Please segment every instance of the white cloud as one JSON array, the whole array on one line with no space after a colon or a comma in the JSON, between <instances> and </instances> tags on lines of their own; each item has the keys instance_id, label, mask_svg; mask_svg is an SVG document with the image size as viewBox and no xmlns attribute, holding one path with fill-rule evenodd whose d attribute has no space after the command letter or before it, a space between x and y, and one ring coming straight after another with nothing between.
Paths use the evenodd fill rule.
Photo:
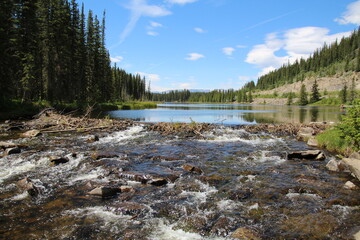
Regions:
<instances>
[{"instance_id":1,"label":"white cloud","mask_svg":"<svg viewBox=\"0 0 360 240\"><path fill-rule=\"evenodd\" d=\"M206 30L205 30L201 28L198 27L194 28L194 31L198 33L206 33Z\"/></svg>"},{"instance_id":2,"label":"white cloud","mask_svg":"<svg viewBox=\"0 0 360 240\"><path fill-rule=\"evenodd\" d=\"M222 49L223 53L228 56L232 56L232 55L235 50L234 48L230 47L226 47Z\"/></svg>"},{"instance_id":3,"label":"white cloud","mask_svg":"<svg viewBox=\"0 0 360 240\"><path fill-rule=\"evenodd\" d=\"M138 73L141 77L145 77L145 78L149 83L149 81L152 82L159 82L160 80L160 76L158 74L154 74L141 72L136 72L137 75Z\"/></svg>"},{"instance_id":4,"label":"white cloud","mask_svg":"<svg viewBox=\"0 0 360 240\"><path fill-rule=\"evenodd\" d=\"M354 24L359 25L360 23L360 0L357 1L352 3L347 6L347 11L343 13L343 15L339 18L337 18L334 20L340 24Z\"/></svg>"},{"instance_id":5,"label":"white cloud","mask_svg":"<svg viewBox=\"0 0 360 240\"><path fill-rule=\"evenodd\" d=\"M247 46L245 45L238 45L235 47L240 48L247 48Z\"/></svg>"},{"instance_id":6,"label":"white cloud","mask_svg":"<svg viewBox=\"0 0 360 240\"><path fill-rule=\"evenodd\" d=\"M167 2L174 4L178 4L182 5L195 2L199 0L167 0Z\"/></svg>"},{"instance_id":7,"label":"white cloud","mask_svg":"<svg viewBox=\"0 0 360 240\"><path fill-rule=\"evenodd\" d=\"M158 36L159 34L158 32L154 31L154 29L159 28L164 26L160 23L152 21L150 21L149 25L147 27L147 35L154 36Z\"/></svg>"},{"instance_id":8,"label":"white cloud","mask_svg":"<svg viewBox=\"0 0 360 240\"><path fill-rule=\"evenodd\" d=\"M150 27L155 28L164 26L162 24L157 22L151 21L150 22Z\"/></svg>"},{"instance_id":9,"label":"white cloud","mask_svg":"<svg viewBox=\"0 0 360 240\"><path fill-rule=\"evenodd\" d=\"M350 35L352 32L345 32L329 35L329 31L327 28L313 27L305 27L301 28L291 29L282 34L274 33L268 34L265 40L265 43L254 46L250 52L247 55L245 62L256 65L257 67L262 69L258 76L261 76L280 67L280 66L289 62L292 63L301 58L305 59L309 57L316 49L320 49L325 43L330 44L336 40ZM278 55L280 51L281 55Z\"/></svg>"},{"instance_id":10,"label":"white cloud","mask_svg":"<svg viewBox=\"0 0 360 240\"><path fill-rule=\"evenodd\" d=\"M197 53L189 53L187 58L185 58L186 60L193 61L206 57L204 55Z\"/></svg>"},{"instance_id":11,"label":"white cloud","mask_svg":"<svg viewBox=\"0 0 360 240\"><path fill-rule=\"evenodd\" d=\"M155 5L151 5L147 4L147 0L131 0L129 5L125 8L128 8L131 12L130 20L123 31L120 36L120 42L117 44L121 44L132 31L135 27L139 19L144 16L147 17L159 17L166 16L172 14L169 10L161 6Z\"/></svg>"},{"instance_id":12,"label":"white cloud","mask_svg":"<svg viewBox=\"0 0 360 240\"><path fill-rule=\"evenodd\" d=\"M123 59L123 57L121 56L117 56L115 57L110 57L111 62L116 63L118 63L122 61Z\"/></svg>"},{"instance_id":13,"label":"white cloud","mask_svg":"<svg viewBox=\"0 0 360 240\"><path fill-rule=\"evenodd\" d=\"M148 30L147 35L152 36L157 36L160 34L154 31L149 31Z\"/></svg>"}]
</instances>

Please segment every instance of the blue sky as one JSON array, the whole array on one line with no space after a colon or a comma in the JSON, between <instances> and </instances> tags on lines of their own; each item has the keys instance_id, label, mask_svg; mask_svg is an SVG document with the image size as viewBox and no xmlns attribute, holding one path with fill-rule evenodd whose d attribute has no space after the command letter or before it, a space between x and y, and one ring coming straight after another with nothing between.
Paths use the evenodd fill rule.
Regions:
<instances>
[{"instance_id":1,"label":"blue sky","mask_svg":"<svg viewBox=\"0 0 360 240\"><path fill-rule=\"evenodd\" d=\"M79 3L84 2L86 10L90 9L101 18L102 12L106 10L106 42L113 63L131 73L139 73L151 82L151 91L163 91L173 89L226 89L231 88L238 89L250 80L256 80L259 76L279 67L284 63L291 62L301 57L305 58L316 49L321 47L325 42L329 43L348 35L360 25L360 0L206 0L79 0Z\"/></svg>"}]
</instances>

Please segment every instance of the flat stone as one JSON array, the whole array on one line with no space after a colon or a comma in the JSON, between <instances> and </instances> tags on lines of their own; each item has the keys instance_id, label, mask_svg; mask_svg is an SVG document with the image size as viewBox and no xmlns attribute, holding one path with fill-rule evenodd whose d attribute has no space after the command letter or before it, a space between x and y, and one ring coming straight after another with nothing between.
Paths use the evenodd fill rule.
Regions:
<instances>
[{"instance_id":1,"label":"flat stone","mask_svg":"<svg viewBox=\"0 0 360 240\"><path fill-rule=\"evenodd\" d=\"M232 233L231 236L232 239L251 240L259 240L261 239L256 232L252 230L247 228L242 227L240 228L239 228Z\"/></svg>"},{"instance_id":2,"label":"flat stone","mask_svg":"<svg viewBox=\"0 0 360 240\"><path fill-rule=\"evenodd\" d=\"M19 136L26 138L35 137L37 137L43 134L38 130L30 130L28 131L23 133Z\"/></svg>"},{"instance_id":3,"label":"flat stone","mask_svg":"<svg viewBox=\"0 0 360 240\"><path fill-rule=\"evenodd\" d=\"M5 149L9 148L13 148L17 147L17 145L13 143L9 142L6 142L0 141L0 148Z\"/></svg>"},{"instance_id":4,"label":"flat stone","mask_svg":"<svg viewBox=\"0 0 360 240\"><path fill-rule=\"evenodd\" d=\"M147 182L148 184L156 186L162 186L167 184L168 182L166 179L162 178L154 178L156 179L152 179Z\"/></svg>"},{"instance_id":5,"label":"flat stone","mask_svg":"<svg viewBox=\"0 0 360 240\"><path fill-rule=\"evenodd\" d=\"M120 194L121 190L120 188L112 187L97 187L89 192L88 194L91 195L101 196L103 198L110 198L116 196L119 192Z\"/></svg>"},{"instance_id":6,"label":"flat stone","mask_svg":"<svg viewBox=\"0 0 360 240\"><path fill-rule=\"evenodd\" d=\"M360 231L355 234L354 235L355 240L360 240Z\"/></svg>"},{"instance_id":7,"label":"flat stone","mask_svg":"<svg viewBox=\"0 0 360 240\"><path fill-rule=\"evenodd\" d=\"M133 187L131 186L121 186L120 188L121 192L134 192L135 191Z\"/></svg>"},{"instance_id":8,"label":"flat stone","mask_svg":"<svg viewBox=\"0 0 360 240\"><path fill-rule=\"evenodd\" d=\"M323 152L319 150L309 150L305 151L300 151L292 152L288 153L288 160L292 160L296 159L303 160L301 159L310 160L323 160L326 158Z\"/></svg>"},{"instance_id":9,"label":"flat stone","mask_svg":"<svg viewBox=\"0 0 360 240\"><path fill-rule=\"evenodd\" d=\"M358 159L360 160L360 153L359 152L356 152L352 153L349 157L349 158Z\"/></svg>"},{"instance_id":10,"label":"flat stone","mask_svg":"<svg viewBox=\"0 0 360 240\"><path fill-rule=\"evenodd\" d=\"M302 141L307 141L312 135L313 137L314 131L314 129L310 127L303 127L301 128L300 128L297 134L297 140Z\"/></svg>"},{"instance_id":11,"label":"flat stone","mask_svg":"<svg viewBox=\"0 0 360 240\"><path fill-rule=\"evenodd\" d=\"M353 176L359 179L360 181L360 160L356 159L349 158L345 158L341 160L343 161L343 163L348 166L349 169Z\"/></svg>"}]
</instances>

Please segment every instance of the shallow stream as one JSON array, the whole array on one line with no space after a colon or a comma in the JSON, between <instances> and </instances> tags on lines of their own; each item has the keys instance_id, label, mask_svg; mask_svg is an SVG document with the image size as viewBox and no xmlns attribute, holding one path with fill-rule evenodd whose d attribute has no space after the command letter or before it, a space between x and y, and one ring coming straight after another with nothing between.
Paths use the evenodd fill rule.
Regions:
<instances>
[{"instance_id":1,"label":"shallow stream","mask_svg":"<svg viewBox=\"0 0 360 240\"><path fill-rule=\"evenodd\" d=\"M166 136L146 130L146 126L134 126L125 131L110 133L99 133L100 140L93 143L86 143L88 136L71 134L45 135L30 139L17 139L12 142L25 145L21 153L0 158L0 239L118 239L185 240L230 239L241 236L246 239L353 239L353 235L360 230L360 191L343 189L346 181L355 179L346 173L332 173L325 168L326 162L335 157L327 153L326 161L290 161L286 159L288 151L309 149L307 145L288 136L276 136L265 134L251 134L245 131L221 126L205 134L203 139ZM110 198L103 198L87 194L97 186L129 186L127 191ZM20 191L16 183L26 177L30 178L40 193L36 196L29 196L28 191ZM50 155L66 156L70 162L54 166L48 161ZM100 151L115 152L117 157L93 159L90 154ZM168 183L161 186L142 183L139 179L166 179ZM186 164L202 169L202 174L187 172L182 168Z\"/></svg>"}]
</instances>

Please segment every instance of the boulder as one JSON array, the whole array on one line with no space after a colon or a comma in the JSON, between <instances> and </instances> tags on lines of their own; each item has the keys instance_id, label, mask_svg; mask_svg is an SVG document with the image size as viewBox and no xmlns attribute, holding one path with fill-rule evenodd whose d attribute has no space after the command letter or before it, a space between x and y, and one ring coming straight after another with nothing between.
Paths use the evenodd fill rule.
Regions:
<instances>
[{"instance_id":1,"label":"boulder","mask_svg":"<svg viewBox=\"0 0 360 240\"><path fill-rule=\"evenodd\" d=\"M121 190L121 189L117 187L98 187L92 190L87 194L91 195L100 196L103 198L110 198L115 196L122 191Z\"/></svg>"},{"instance_id":2,"label":"boulder","mask_svg":"<svg viewBox=\"0 0 360 240\"><path fill-rule=\"evenodd\" d=\"M313 147L318 147L318 142L315 136L311 136L307 142L307 145Z\"/></svg>"},{"instance_id":3,"label":"boulder","mask_svg":"<svg viewBox=\"0 0 360 240\"><path fill-rule=\"evenodd\" d=\"M89 137L86 141L86 142L91 143L98 141L99 141L99 137L97 135L93 135Z\"/></svg>"},{"instance_id":4,"label":"boulder","mask_svg":"<svg viewBox=\"0 0 360 240\"><path fill-rule=\"evenodd\" d=\"M360 240L360 231L357 232L357 233L353 235L355 239L356 240Z\"/></svg>"},{"instance_id":5,"label":"boulder","mask_svg":"<svg viewBox=\"0 0 360 240\"><path fill-rule=\"evenodd\" d=\"M17 154L21 153L21 149L19 147L16 147L12 148L7 148L4 153L4 156L12 155L13 154Z\"/></svg>"},{"instance_id":6,"label":"boulder","mask_svg":"<svg viewBox=\"0 0 360 240\"><path fill-rule=\"evenodd\" d=\"M69 159L67 158L56 156L50 156L49 158L51 163L56 166L62 164L69 162Z\"/></svg>"},{"instance_id":7,"label":"boulder","mask_svg":"<svg viewBox=\"0 0 360 240\"><path fill-rule=\"evenodd\" d=\"M353 182L349 181L347 181L343 187L346 189L350 190L354 190L358 188L357 187Z\"/></svg>"},{"instance_id":8,"label":"boulder","mask_svg":"<svg viewBox=\"0 0 360 240\"><path fill-rule=\"evenodd\" d=\"M242 227L240 228L239 228L232 233L231 236L232 239L251 240L259 240L261 239L256 232L248 228Z\"/></svg>"},{"instance_id":9,"label":"boulder","mask_svg":"<svg viewBox=\"0 0 360 240\"><path fill-rule=\"evenodd\" d=\"M304 159L309 160L325 160L325 155L322 151L318 150L308 150L306 151L297 151L288 153L287 159L290 160L298 159L300 160Z\"/></svg>"},{"instance_id":10,"label":"boulder","mask_svg":"<svg viewBox=\"0 0 360 240\"><path fill-rule=\"evenodd\" d=\"M301 127L298 132L296 138L298 139L296 140L302 141L306 141L311 137L312 137L314 133L314 129L310 127Z\"/></svg>"},{"instance_id":11,"label":"boulder","mask_svg":"<svg viewBox=\"0 0 360 240\"><path fill-rule=\"evenodd\" d=\"M339 172L340 170L340 166L339 168L340 163L334 159L330 160L326 165L326 168L330 171Z\"/></svg>"},{"instance_id":12,"label":"boulder","mask_svg":"<svg viewBox=\"0 0 360 240\"><path fill-rule=\"evenodd\" d=\"M204 172L199 168L188 164L184 164L186 165L183 165L183 169L187 171L187 172L199 174L201 174Z\"/></svg>"},{"instance_id":13,"label":"boulder","mask_svg":"<svg viewBox=\"0 0 360 240\"><path fill-rule=\"evenodd\" d=\"M133 187L131 186L121 186L120 188L121 192L134 192L135 191Z\"/></svg>"},{"instance_id":14,"label":"boulder","mask_svg":"<svg viewBox=\"0 0 360 240\"><path fill-rule=\"evenodd\" d=\"M349 158L358 159L360 160L360 153L359 152L356 152L352 153L349 157Z\"/></svg>"},{"instance_id":15,"label":"boulder","mask_svg":"<svg viewBox=\"0 0 360 240\"><path fill-rule=\"evenodd\" d=\"M29 130L29 131L22 133L20 136L24 138L37 137L43 134L38 130Z\"/></svg>"},{"instance_id":16,"label":"boulder","mask_svg":"<svg viewBox=\"0 0 360 240\"><path fill-rule=\"evenodd\" d=\"M345 158L341 160L348 168L354 177L358 178L360 181L360 160L351 158Z\"/></svg>"},{"instance_id":17,"label":"boulder","mask_svg":"<svg viewBox=\"0 0 360 240\"><path fill-rule=\"evenodd\" d=\"M33 184L32 180L28 178L24 178L16 183L17 186L22 190L26 190L30 196L37 196L40 192L38 188Z\"/></svg>"}]
</instances>

